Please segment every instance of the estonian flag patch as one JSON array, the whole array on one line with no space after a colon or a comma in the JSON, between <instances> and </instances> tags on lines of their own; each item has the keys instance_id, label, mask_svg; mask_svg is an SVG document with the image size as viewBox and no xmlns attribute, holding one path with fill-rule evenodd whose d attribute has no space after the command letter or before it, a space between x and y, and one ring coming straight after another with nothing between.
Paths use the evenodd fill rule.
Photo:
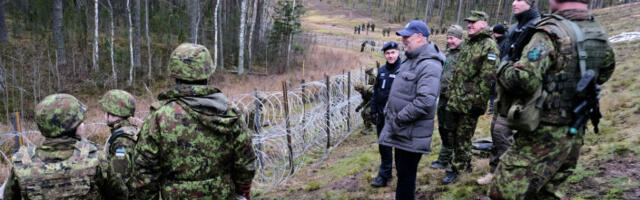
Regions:
<instances>
[{"instance_id":1,"label":"estonian flag patch","mask_svg":"<svg viewBox=\"0 0 640 200\"><path fill-rule=\"evenodd\" d=\"M494 54L488 54L487 59L490 60L495 61L497 58L498 57Z\"/></svg>"}]
</instances>

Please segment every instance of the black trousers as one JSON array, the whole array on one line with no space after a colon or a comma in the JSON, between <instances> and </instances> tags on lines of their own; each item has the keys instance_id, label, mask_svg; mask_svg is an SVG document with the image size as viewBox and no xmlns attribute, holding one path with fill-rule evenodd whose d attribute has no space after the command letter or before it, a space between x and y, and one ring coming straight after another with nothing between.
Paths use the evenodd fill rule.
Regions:
<instances>
[{"instance_id":1,"label":"black trousers","mask_svg":"<svg viewBox=\"0 0 640 200\"><path fill-rule=\"evenodd\" d=\"M417 168L422 155L423 154L418 153L410 152L395 148L395 158L397 177L396 200L412 200L415 198L416 182Z\"/></svg>"},{"instance_id":2,"label":"black trousers","mask_svg":"<svg viewBox=\"0 0 640 200\"><path fill-rule=\"evenodd\" d=\"M379 151L381 159L381 163L379 167L378 177L379 176L388 179L392 178L393 156L392 147L387 146L379 144ZM379 140L379 138L385 122L383 113L380 113L376 115L376 122L377 136Z\"/></svg>"}]
</instances>

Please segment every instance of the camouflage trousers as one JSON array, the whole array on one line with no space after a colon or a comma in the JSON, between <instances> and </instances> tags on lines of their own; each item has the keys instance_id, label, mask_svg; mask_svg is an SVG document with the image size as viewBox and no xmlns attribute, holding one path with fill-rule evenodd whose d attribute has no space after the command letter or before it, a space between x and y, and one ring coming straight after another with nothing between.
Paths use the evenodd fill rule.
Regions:
<instances>
[{"instance_id":1,"label":"camouflage trousers","mask_svg":"<svg viewBox=\"0 0 640 200\"><path fill-rule=\"evenodd\" d=\"M367 108L363 109L360 114L363 120L364 128L368 130L372 130L374 123L375 125L373 117L371 113L371 109L368 105Z\"/></svg>"},{"instance_id":2,"label":"camouflage trousers","mask_svg":"<svg viewBox=\"0 0 640 200\"><path fill-rule=\"evenodd\" d=\"M452 167L455 172L459 172L462 170L471 170L472 148L472 138L474 134L478 119L479 115L475 114L451 112L451 134L450 138L453 140L454 154L452 161Z\"/></svg>"},{"instance_id":3,"label":"camouflage trousers","mask_svg":"<svg viewBox=\"0 0 640 200\"><path fill-rule=\"evenodd\" d=\"M511 129L507 125L506 118L498 115L499 114L494 114L493 119L491 123L491 134L493 146L491 150L490 159L490 172L493 173L497 166L500 161L500 157L512 146L513 142L513 133Z\"/></svg>"},{"instance_id":4,"label":"camouflage trousers","mask_svg":"<svg viewBox=\"0 0 640 200\"><path fill-rule=\"evenodd\" d=\"M447 99L441 96L438 103L437 112L438 129L442 142L442 147L439 154L437 161L441 163L450 163L452 159L454 149L453 148L453 140L451 132L452 127L451 123L453 120L451 112L445 109L447 103Z\"/></svg>"},{"instance_id":5,"label":"camouflage trousers","mask_svg":"<svg viewBox=\"0 0 640 200\"><path fill-rule=\"evenodd\" d=\"M579 155L579 151L583 143L582 133L574 136L568 134L570 127L566 126L558 126L540 125L536 131L528 133L519 132L514 135L514 145L502 157L496 171L495 176L489 190L489 196L493 199L557 199L564 198L568 184L567 179L572 174L572 170L576 167Z\"/></svg>"}]
</instances>

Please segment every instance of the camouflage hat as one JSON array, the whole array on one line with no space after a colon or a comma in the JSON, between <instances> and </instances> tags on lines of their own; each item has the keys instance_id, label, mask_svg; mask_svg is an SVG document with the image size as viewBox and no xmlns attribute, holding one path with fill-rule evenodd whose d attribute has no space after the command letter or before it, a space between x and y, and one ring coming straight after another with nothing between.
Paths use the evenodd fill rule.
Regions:
<instances>
[{"instance_id":1,"label":"camouflage hat","mask_svg":"<svg viewBox=\"0 0 640 200\"><path fill-rule=\"evenodd\" d=\"M134 115L135 111L136 100L135 100L134 96L127 92L122 90L110 90L100 99L100 103L104 111L112 115L123 117L129 117Z\"/></svg>"},{"instance_id":2,"label":"camouflage hat","mask_svg":"<svg viewBox=\"0 0 640 200\"><path fill-rule=\"evenodd\" d=\"M372 67L368 68L365 70L366 75L367 74L370 75L374 75L374 68Z\"/></svg>"},{"instance_id":3,"label":"camouflage hat","mask_svg":"<svg viewBox=\"0 0 640 200\"><path fill-rule=\"evenodd\" d=\"M465 33L462 27L458 25L451 25L447 30L447 36L450 36L448 35L455 37L459 39L463 39Z\"/></svg>"},{"instance_id":4,"label":"camouflage hat","mask_svg":"<svg viewBox=\"0 0 640 200\"><path fill-rule=\"evenodd\" d=\"M54 94L46 97L35 107L35 121L41 133L44 137L54 138L70 132L80 125L84 119L84 114L88 108L85 105L73 96L68 94Z\"/></svg>"},{"instance_id":5,"label":"camouflage hat","mask_svg":"<svg viewBox=\"0 0 640 200\"><path fill-rule=\"evenodd\" d=\"M191 81L206 80L214 73L215 69L209 52L207 48L201 45L190 43L183 43L176 48L171 55L169 63L169 69L172 77L180 80Z\"/></svg>"},{"instance_id":6,"label":"camouflage hat","mask_svg":"<svg viewBox=\"0 0 640 200\"><path fill-rule=\"evenodd\" d=\"M364 88L364 84L360 83L357 83L354 87L355 90L358 91L362 91Z\"/></svg>"},{"instance_id":7,"label":"camouflage hat","mask_svg":"<svg viewBox=\"0 0 640 200\"><path fill-rule=\"evenodd\" d=\"M488 16L485 12L479 11L471 11L471 16L463 20L470 22L483 21L487 21Z\"/></svg>"}]
</instances>

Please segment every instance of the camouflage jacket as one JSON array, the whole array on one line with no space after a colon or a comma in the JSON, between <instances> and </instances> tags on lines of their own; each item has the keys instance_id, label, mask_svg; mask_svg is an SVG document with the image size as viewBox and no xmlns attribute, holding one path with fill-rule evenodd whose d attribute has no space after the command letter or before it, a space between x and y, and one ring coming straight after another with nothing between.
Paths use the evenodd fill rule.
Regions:
<instances>
[{"instance_id":1,"label":"camouflage jacket","mask_svg":"<svg viewBox=\"0 0 640 200\"><path fill-rule=\"evenodd\" d=\"M211 199L229 199L238 193L246 192L250 186L255 173L255 162L256 156L253 150L251 138L243 121L241 115L218 89L203 85L184 85L180 84L162 93L157 98L165 104L148 115L143 124L133 155L135 174L130 182L130 187L134 188L137 199L159 199L158 194L164 199L192 199L196 198Z\"/></svg>"},{"instance_id":2,"label":"camouflage jacket","mask_svg":"<svg viewBox=\"0 0 640 200\"><path fill-rule=\"evenodd\" d=\"M522 55L519 61L512 64L500 67L497 78L498 82L498 91L499 99L505 98L500 96L508 96L513 97L528 96L545 85L544 81L561 73L564 73L571 60L577 60L571 56L577 56L574 44L567 32L559 27L552 25L538 25L536 32L526 46L524 47ZM547 105L552 105L553 102L575 98L573 97L561 97L557 90L552 92L545 98L544 103L541 121L551 124L556 124L562 117L557 113L558 107L548 108ZM604 58L604 64L599 66L598 75L596 79L597 84L602 84L610 78L615 68L615 56L612 48L608 45ZM586 10L565 10L554 13L572 21L578 21L593 20L593 16ZM498 103L498 113L508 113L509 106L503 104L501 99ZM545 22L546 18L539 22L541 23ZM572 113L567 112L568 116ZM597 23L593 21L591 23Z\"/></svg>"},{"instance_id":3,"label":"camouflage jacket","mask_svg":"<svg viewBox=\"0 0 640 200\"><path fill-rule=\"evenodd\" d=\"M447 110L460 113L467 113L473 110L477 112L485 110L489 96L492 84L495 79L495 72L497 67L499 51L498 46L495 41L491 36L490 30L486 29L473 35L468 35L469 39L465 43L462 48L457 62L457 66L453 74L451 81L446 89L449 99L447 105Z\"/></svg>"},{"instance_id":4,"label":"camouflage jacket","mask_svg":"<svg viewBox=\"0 0 640 200\"><path fill-rule=\"evenodd\" d=\"M132 125L129 121L125 119L115 123L111 127L111 136L107 141L107 145L105 147L110 163L113 168L121 177L125 183L126 183L131 176L131 170L129 170L131 162L131 154L136 143L139 130L136 126Z\"/></svg>"},{"instance_id":5,"label":"camouflage jacket","mask_svg":"<svg viewBox=\"0 0 640 200\"><path fill-rule=\"evenodd\" d=\"M106 157L102 152L98 151L95 144L85 141L79 141L73 138L64 136L60 138L47 138L41 147L21 147L17 153L12 156L13 166L6 185L3 199L122 199L127 199L128 195L127 188L110 166Z\"/></svg>"},{"instance_id":6,"label":"camouflage jacket","mask_svg":"<svg viewBox=\"0 0 640 200\"><path fill-rule=\"evenodd\" d=\"M446 59L445 63L443 67L443 72L441 76L441 85L440 96L446 98L448 98L447 90L447 87L451 81L453 74L457 66L458 58L460 54L460 50L463 46L465 44L461 44L461 45L454 49L449 49L448 47L445 53L446 57Z\"/></svg>"},{"instance_id":7,"label":"camouflage jacket","mask_svg":"<svg viewBox=\"0 0 640 200\"><path fill-rule=\"evenodd\" d=\"M372 99L373 93L373 86L371 85L365 85L362 94L361 92L361 96L363 100L359 106L358 107L367 109L366 108L370 107L369 105Z\"/></svg>"}]
</instances>

